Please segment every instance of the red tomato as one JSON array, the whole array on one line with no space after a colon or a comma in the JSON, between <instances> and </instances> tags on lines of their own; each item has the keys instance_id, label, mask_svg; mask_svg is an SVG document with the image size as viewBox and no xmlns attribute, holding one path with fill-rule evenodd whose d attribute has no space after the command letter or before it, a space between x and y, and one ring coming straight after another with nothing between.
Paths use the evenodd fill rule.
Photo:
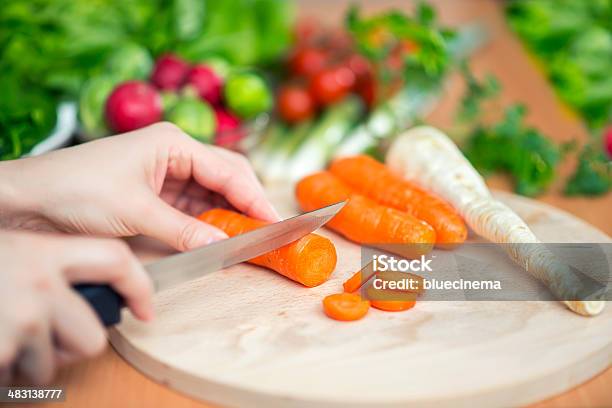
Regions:
<instances>
[{"instance_id":1,"label":"red tomato","mask_svg":"<svg viewBox=\"0 0 612 408\"><path fill-rule=\"evenodd\" d=\"M295 27L295 39L298 44L310 44L314 43L318 36L320 35L321 29L319 22L313 18L301 18L297 23Z\"/></svg>"},{"instance_id":2,"label":"red tomato","mask_svg":"<svg viewBox=\"0 0 612 408\"><path fill-rule=\"evenodd\" d=\"M357 94L361 97L364 102L369 109L373 107L376 102L376 97L377 87L375 78L371 75L368 76L359 81L356 85L356 90Z\"/></svg>"},{"instance_id":3,"label":"red tomato","mask_svg":"<svg viewBox=\"0 0 612 408\"><path fill-rule=\"evenodd\" d=\"M353 45L353 38L345 29L341 28L333 29L327 34L326 43L332 50L337 51L342 51L349 50Z\"/></svg>"},{"instance_id":4,"label":"red tomato","mask_svg":"<svg viewBox=\"0 0 612 408\"><path fill-rule=\"evenodd\" d=\"M310 85L310 93L315 100L322 105L326 105L334 103L344 98L354 86L355 82L355 75L347 66L341 66L322 70L313 76Z\"/></svg>"},{"instance_id":5,"label":"red tomato","mask_svg":"<svg viewBox=\"0 0 612 408\"><path fill-rule=\"evenodd\" d=\"M293 74L299 76L310 76L322 70L328 63L328 57L327 53L317 48L310 47L298 48L291 57L289 63Z\"/></svg>"},{"instance_id":6,"label":"red tomato","mask_svg":"<svg viewBox=\"0 0 612 408\"><path fill-rule=\"evenodd\" d=\"M372 65L368 59L363 56L359 54L352 54L347 58L346 63L348 67L355 75L357 83L367 79L373 75L373 70Z\"/></svg>"},{"instance_id":7,"label":"red tomato","mask_svg":"<svg viewBox=\"0 0 612 408\"><path fill-rule=\"evenodd\" d=\"M286 122L293 123L299 122L313 116L315 109L315 104L313 99L306 89L293 85L289 85L280 89L277 102L279 114Z\"/></svg>"}]
</instances>

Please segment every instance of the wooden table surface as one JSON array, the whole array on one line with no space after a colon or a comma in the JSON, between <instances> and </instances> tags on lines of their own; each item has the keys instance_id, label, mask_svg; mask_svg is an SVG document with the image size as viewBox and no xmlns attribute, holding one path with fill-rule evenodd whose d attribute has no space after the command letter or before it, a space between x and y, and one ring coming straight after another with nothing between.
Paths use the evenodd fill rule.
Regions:
<instances>
[{"instance_id":1,"label":"wooden table surface","mask_svg":"<svg viewBox=\"0 0 612 408\"><path fill-rule=\"evenodd\" d=\"M479 75L491 72L499 78L503 86L502 103L521 102L529 107L528 121L557 140L562 141L576 137L584 140L587 134L584 127L577 118L570 115L556 100L553 92L531 58L527 56L520 43L508 30L501 12L501 3L491 0L443 0L434 2L443 21L452 25L478 20L486 26L491 41L472 58L472 68ZM211 406L182 395L150 380L127 364L110 348L103 355L90 361L84 362L62 370L53 385L66 387L67 399L63 406L90 408L116 406L143 407L169 407L178 408ZM612 236L612 194L597 199L564 197L560 192L560 184L556 184L551 191L538 199L570 212L596 226ZM593 407L612 406L612 367L583 385L533 406L538 408L567 407ZM346 7L347 1L309 0L302 5L301 13L315 16L323 21L334 22ZM431 123L443 126L449 123L455 105L462 91L462 84L454 77L449 84L448 92L430 118ZM408 2L380 0L366 4L367 9L383 9L390 6L401 7ZM510 189L508 181L501 177L487 181L495 188ZM568 160L559 170L559 179L564 179L575 164Z\"/></svg>"}]
</instances>

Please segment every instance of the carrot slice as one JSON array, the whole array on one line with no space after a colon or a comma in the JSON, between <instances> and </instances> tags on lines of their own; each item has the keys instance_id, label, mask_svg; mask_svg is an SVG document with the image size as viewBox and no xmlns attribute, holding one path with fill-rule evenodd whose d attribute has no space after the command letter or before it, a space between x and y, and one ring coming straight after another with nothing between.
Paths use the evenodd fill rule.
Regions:
<instances>
[{"instance_id":1,"label":"carrot slice","mask_svg":"<svg viewBox=\"0 0 612 408\"><path fill-rule=\"evenodd\" d=\"M426 253L431 250L435 241L435 232L429 224L401 211L381 205L361 195L354 193L343 183L329 172L322 171L306 177L297 184L296 191L296 196L303 210L310 211L348 199L348 203L326 226L343 235L347 238L358 243L379 244L416 244L419 253Z\"/></svg>"},{"instance_id":2,"label":"carrot slice","mask_svg":"<svg viewBox=\"0 0 612 408\"><path fill-rule=\"evenodd\" d=\"M329 239L316 234L309 234L294 242L250 260L248 262L271 269L283 275L308 287L318 286L327 280L335 268L337 259L335 247ZM205 212L197 218L202 221L220 228L230 236L234 236L260 227L268 223L228 210L217 208Z\"/></svg>"},{"instance_id":3,"label":"carrot slice","mask_svg":"<svg viewBox=\"0 0 612 408\"><path fill-rule=\"evenodd\" d=\"M323 300L323 308L326 315L333 319L341 321L353 321L363 318L367 313L370 306L370 302L362 299L359 295L348 293L339 293L326 296Z\"/></svg>"},{"instance_id":4,"label":"carrot slice","mask_svg":"<svg viewBox=\"0 0 612 408\"><path fill-rule=\"evenodd\" d=\"M407 310L415 306L418 293L402 290L376 289L370 284L366 289L366 296L370 301L372 306L380 310L389 311L400 311Z\"/></svg>"},{"instance_id":5,"label":"carrot slice","mask_svg":"<svg viewBox=\"0 0 612 408\"><path fill-rule=\"evenodd\" d=\"M370 157L363 155L338 159L331 164L329 171L357 193L362 194L379 203L408 213L430 224L436 232L436 244L458 244L464 242L467 236L467 228L461 216L452 206L435 195L423 189L415 184L393 174L386 166Z\"/></svg>"},{"instance_id":6,"label":"carrot slice","mask_svg":"<svg viewBox=\"0 0 612 408\"><path fill-rule=\"evenodd\" d=\"M412 308L416 305L416 300L407 301L395 300L371 300L370 302L372 307L381 310L394 312L407 310Z\"/></svg>"},{"instance_id":7,"label":"carrot slice","mask_svg":"<svg viewBox=\"0 0 612 408\"><path fill-rule=\"evenodd\" d=\"M345 293L351 293L356 291L360 289L375 273L373 270L373 266L372 262L370 262L360 270L351 276L348 280L343 283L343 288Z\"/></svg>"}]
</instances>

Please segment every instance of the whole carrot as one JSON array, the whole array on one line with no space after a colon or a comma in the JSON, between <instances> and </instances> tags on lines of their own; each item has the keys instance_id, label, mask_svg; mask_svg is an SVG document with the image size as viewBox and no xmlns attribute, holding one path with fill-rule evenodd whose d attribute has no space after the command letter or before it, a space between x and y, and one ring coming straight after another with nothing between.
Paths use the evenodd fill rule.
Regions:
<instances>
[{"instance_id":1,"label":"whole carrot","mask_svg":"<svg viewBox=\"0 0 612 408\"><path fill-rule=\"evenodd\" d=\"M271 269L287 277L308 287L318 286L326 281L335 269L337 258L335 247L332 242L328 239L316 234L309 234L294 242L250 260L248 262ZM268 223L228 210L217 208L205 212L197 218L219 228L232 237L260 227Z\"/></svg>"},{"instance_id":2,"label":"whole carrot","mask_svg":"<svg viewBox=\"0 0 612 408\"><path fill-rule=\"evenodd\" d=\"M467 228L462 218L454 208L443 200L414 184L392 173L387 167L368 156L360 155L335 160L330 167L330 172L344 182L353 190L370 198L379 203L408 213L430 224L436 232L436 243L441 244L456 244L464 242L467 236Z\"/></svg>"},{"instance_id":3,"label":"whole carrot","mask_svg":"<svg viewBox=\"0 0 612 408\"><path fill-rule=\"evenodd\" d=\"M435 232L431 226L407 213L381 205L359 194L353 192L331 173L323 171L306 177L297 184L296 191L297 198L303 210L310 211L341 201L348 199L348 204L331 220L326 225L347 238L359 243L378 244L420 244L420 253L428 252L435 241Z\"/></svg>"}]
</instances>

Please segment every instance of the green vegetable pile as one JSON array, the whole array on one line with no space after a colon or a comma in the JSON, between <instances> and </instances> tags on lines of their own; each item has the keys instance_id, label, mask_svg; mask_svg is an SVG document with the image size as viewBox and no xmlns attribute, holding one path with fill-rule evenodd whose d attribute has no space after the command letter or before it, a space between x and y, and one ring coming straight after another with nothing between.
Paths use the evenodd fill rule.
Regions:
<instances>
[{"instance_id":1,"label":"green vegetable pile","mask_svg":"<svg viewBox=\"0 0 612 408\"><path fill-rule=\"evenodd\" d=\"M3 0L0 9L0 86L4 93L0 101L0 160L20 157L48 135L55 123L57 104L63 99L75 100L87 79L103 75L108 82L91 90L87 98L95 104L119 81L129 78L137 78L149 72L153 57L167 51L176 53L189 60L202 60L217 56L237 65L264 65L275 61L284 51L291 41L292 16L294 12L292 2L280 0L55 0ZM83 118L94 127L99 118Z\"/></svg>"},{"instance_id":2,"label":"green vegetable pile","mask_svg":"<svg viewBox=\"0 0 612 408\"><path fill-rule=\"evenodd\" d=\"M508 4L507 13L511 25L542 63L547 74L561 98L568 104L580 113L591 128L599 128L612 120L612 41L612 2L608 0L514 0Z\"/></svg>"}]
</instances>

